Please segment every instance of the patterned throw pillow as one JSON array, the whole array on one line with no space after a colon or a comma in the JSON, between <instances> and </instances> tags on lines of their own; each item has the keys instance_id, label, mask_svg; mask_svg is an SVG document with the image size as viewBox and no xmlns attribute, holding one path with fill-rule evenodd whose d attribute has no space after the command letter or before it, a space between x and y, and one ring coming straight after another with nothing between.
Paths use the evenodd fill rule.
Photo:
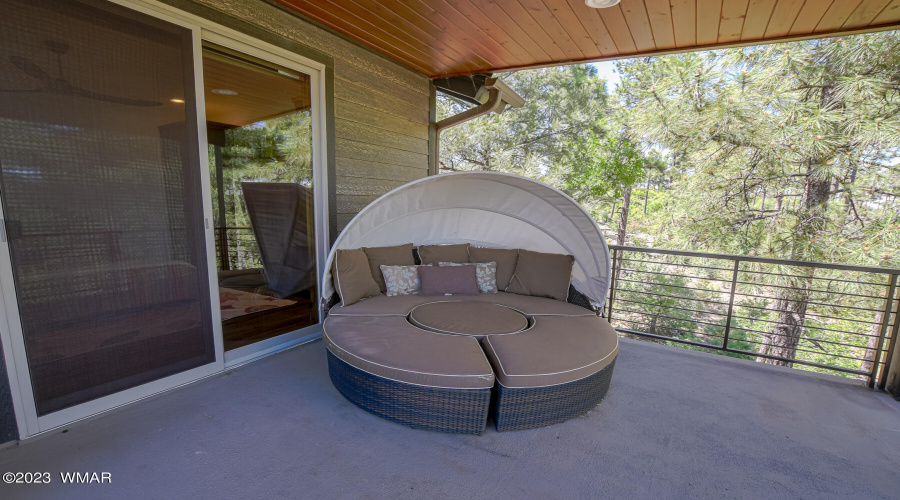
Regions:
<instances>
[{"instance_id":1,"label":"patterned throw pillow","mask_svg":"<svg viewBox=\"0 0 900 500\"><path fill-rule=\"evenodd\" d=\"M418 274L418 266L413 265L395 266L381 265L380 268L382 272L386 286L386 296L410 295L419 293L420 286L420 282Z\"/></svg>"},{"instance_id":2,"label":"patterned throw pillow","mask_svg":"<svg viewBox=\"0 0 900 500\"><path fill-rule=\"evenodd\" d=\"M481 293L498 293L497 280L497 262L477 263L461 263L439 262L439 266L443 267L452 266L461 266L468 265L475 266L477 283Z\"/></svg>"}]
</instances>

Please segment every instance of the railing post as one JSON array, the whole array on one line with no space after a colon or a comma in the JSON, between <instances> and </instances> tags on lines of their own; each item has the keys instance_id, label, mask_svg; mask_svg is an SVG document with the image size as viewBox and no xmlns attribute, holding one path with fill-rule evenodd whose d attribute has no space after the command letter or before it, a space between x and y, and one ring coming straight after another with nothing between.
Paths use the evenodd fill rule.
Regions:
<instances>
[{"instance_id":1,"label":"railing post","mask_svg":"<svg viewBox=\"0 0 900 500\"><path fill-rule=\"evenodd\" d=\"M617 277L619 264L618 261L621 257L621 249L617 248L613 250L613 254L611 270L611 275L610 294L607 303L607 321L611 323L612 319L613 301L614 300L617 283Z\"/></svg>"},{"instance_id":2,"label":"railing post","mask_svg":"<svg viewBox=\"0 0 900 500\"><path fill-rule=\"evenodd\" d=\"M220 227L217 234L219 242L219 259L223 270L230 270L230 263L228 249L228 236L226 227Z\"/></svg>"},{"instance_id":3,"label":"railing post","mask_svg":"<svg viewBox=\"0 0 900 500\"><path fill-rule=\"evenodd\" d=\"M894 322L891 333L890 342L887 348L887 356L883 365L878 386L880 390L886 390L886 385L892 369L893 359L900 349L900 343L898 337L900 334L900 297L897 297L897 306L894 315ZM900 392L894 396L900 398Z\"/></svg>"},{"instance_id":4,"label":"railing post","mask_svg":"<svg viewBox=\"0 0 900 500\"><path fill-rule=\"evenodd\" d=\"M872 365L869 377L868 384L870 389L875 387L875 376L879 366L879 360L883 350L886 334L892 313L893 299L897 283L898 275L892 273L890 277L888 294L886 296L878 342L876 352L872 360ZM890 361L889 359L883 364L882 372L879 383L879 388L883 388L886 381L886 372ZM898 318L895 317L894 331L895 333L897 329ZM892 334L892 343L896 343L896 333Z\"/></svg>"},{"instance_id":5,"label":"railing post","mask_svg":"<svg viewBox=\"0 0 900 500\"><path fill-rule=\"evenodd\" d=\"M727 350L733 312L733 308L740 262L738 259L734 261L732 280L731 283L728 307L727 312L725 329L723 339L723 344L722 349Z\"/></svg>"}]
</instances>

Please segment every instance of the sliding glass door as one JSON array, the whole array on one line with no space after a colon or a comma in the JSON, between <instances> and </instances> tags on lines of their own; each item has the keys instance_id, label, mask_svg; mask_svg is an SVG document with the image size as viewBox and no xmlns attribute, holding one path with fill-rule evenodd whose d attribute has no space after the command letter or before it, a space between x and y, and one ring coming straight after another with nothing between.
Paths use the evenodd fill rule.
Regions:
<instances>
[{"instance_id":1,"label":"sliding glass door","mask_svg":"<svg viewBox=\"0 0 900 500\"><path fill-rule=\"evenodd\" d=\"M192 31L101 0L0 0L0 189L14 293L36 413L39 417L216 361L207 261Z\"/></svg>"},{"instance_id":2,"label":"sliding glass door","mask_svg":"<svg viewBox=\"0 0 900 500\"><path fill-rule=\"evenodd\" d=\"M203 62L210 178L215 218L218 291L225 351L234 351L318 323L316 250L313 172L313 135L311 78L307 74L215 44L203 43Z\"/></svg>"},{"instance_id":3,"label":"sliding glass door","mask_svg":"<svg viewBox=\"0 0 900 500\"><path fill-rule=\"evenodd\" d=\"M319 333L318 263L325 258L328 242L324 144L324 66L166 5L135 0L0 0L0 245L0 334L22 438L218 372L227 367L303 341Z\"/></svg>"}]
</instances>

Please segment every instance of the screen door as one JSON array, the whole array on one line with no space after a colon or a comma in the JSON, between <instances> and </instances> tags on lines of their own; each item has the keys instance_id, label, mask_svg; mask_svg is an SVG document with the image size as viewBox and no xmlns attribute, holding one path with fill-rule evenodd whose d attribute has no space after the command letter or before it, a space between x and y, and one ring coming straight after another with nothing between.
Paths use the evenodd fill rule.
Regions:
<instances>
[{"instance_id":1,"label":"screen door","mask_svg":"<svg viewBox=\"0 0 900 500\"><path fill-rule=\"evenodd\" d=\"M25 349L38 417L215 361L205 241L191 31L103 1L49 0L0 0L0 190L5 228Z\"/></svg>"}]
</instances>

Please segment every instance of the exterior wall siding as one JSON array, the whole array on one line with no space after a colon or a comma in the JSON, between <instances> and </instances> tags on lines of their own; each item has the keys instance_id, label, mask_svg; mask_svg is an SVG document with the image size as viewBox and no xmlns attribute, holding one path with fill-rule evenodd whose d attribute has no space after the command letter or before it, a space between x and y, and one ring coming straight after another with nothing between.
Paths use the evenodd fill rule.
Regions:
<instances>
[{"instance_id":1,"label":"exterior wall siding","mask_svg":"<svg viewBox=\"0 0 900 500\"><path fill-rule=\"evenodd\" d=\"M430 83L427 77L311 22L306 21L282 7L262 0L191 0L192 2L240 19L268 31L317 50L334 58L334 113L335 197L333 207L336 211L337 231L342 230L349 220L371 201L393 188L428 174Z\"/></svg>"}]
</instances>

